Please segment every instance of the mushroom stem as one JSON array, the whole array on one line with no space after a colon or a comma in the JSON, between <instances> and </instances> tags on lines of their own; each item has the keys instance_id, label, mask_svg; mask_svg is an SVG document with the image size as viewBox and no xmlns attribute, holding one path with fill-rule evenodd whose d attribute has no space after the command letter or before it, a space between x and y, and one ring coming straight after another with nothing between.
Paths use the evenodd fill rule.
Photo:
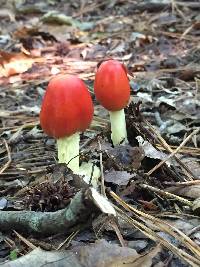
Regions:
<instances>
[{"instance_id":1,"label":"mushroom stem","mask_svg":"<svg viewBox=\"0 0 200 267\"><path fill-rule=\"evenodd\" d=\"M79 171L79 148L80 136L78 132L68 137L65 137L57 139L58 155L58 159L59 163L66 163L69 168L75 173L78 173Z\"/></svg>"},{"instance_id":2,"label":"mushroom stem","mask_svg":"<svg viewBox=\"0 0 200 267\"><path fill-rule=\"evenodd\" d=\"M128 143L127 136L126 125L124 109L122 109L118 111L109 111L110 116L111 128L111 137L113 144L113 145L117 145L123 143L123 144Z\"/></svg>"}]
</instances>

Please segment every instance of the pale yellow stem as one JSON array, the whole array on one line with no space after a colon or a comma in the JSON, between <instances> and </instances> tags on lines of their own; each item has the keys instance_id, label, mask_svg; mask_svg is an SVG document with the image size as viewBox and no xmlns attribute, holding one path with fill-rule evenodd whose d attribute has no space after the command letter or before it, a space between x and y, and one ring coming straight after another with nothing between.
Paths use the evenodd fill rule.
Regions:
<instances>
[{"instance_id":1,"label":"pale yellow stem","mask_svg":"<svg viewBox=\"0 0 200 267\"><path fill-rule=\"evenodd\" d=\"M66 163L69 168L75 173L78 173L79 171L79 146L80 138L79 133L76 133L72 135L71 136L57 139L58 155L58 159L59 163Z\"/></svg>"},{"instance_id":2,"label":"pale yellow stem","mask_svg":"<svg viewBox=\"0 0 200 267\"><path fill-rule=\"evenodd\" d=\"M113 145L117 145L121 143L123 144L128 143L127 138L126 124L125 117L124 109L117 111L111 111L109 112L110 116L111 128L111 137L113 144Z\"/></svg>"}]
</instances>

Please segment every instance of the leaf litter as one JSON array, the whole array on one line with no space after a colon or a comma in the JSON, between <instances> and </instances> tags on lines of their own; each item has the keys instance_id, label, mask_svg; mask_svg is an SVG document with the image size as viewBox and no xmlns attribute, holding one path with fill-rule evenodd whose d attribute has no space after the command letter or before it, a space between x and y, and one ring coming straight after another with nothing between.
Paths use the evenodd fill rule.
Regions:
<instances>
[{"instance_id":1,"label":"leaf litter","mask_svg":"<svg viewBox=\"0 0 200 267\"><path fill-rule=\"evenodd\" d=\"M0 34L0 202L1 218L10 211L34 212L56 212L71 207L77 192L82 192L87 209L91 210L91 216L77 223L77 227L46 236L31 234L17 227L18 232L9 229L0 232L0 260L3 266L21 266L31 261L36 266L42 266L44 258L50 260L49 265L59 266L64 259L64 266L133 266L200 266L199 235L199 200L200 196L199 179L199 143L200 73L199 58L199 1L66 1L48 1L44 3L40 1L14 1L2 1ZM91 128L81 136L81 162L93 160L102 170L100 185L102 194L106 194L108 201L95 193L89 195L88 186L79 176L71 174L68 168L57 163L55 141L44 134L39 125L38 117L42 98L49 78L59 73L76 74L85 81L90 89L95 105L95 115ZM111 57L124 62L127 66L131 87L131 100L126 111L126 117L129 145L113 147L111 143L108 113L96 102L93 91L93 81L97 63L103 59ZM117 215L106 213L114 208Z\"/></svg>"}]
</instances>

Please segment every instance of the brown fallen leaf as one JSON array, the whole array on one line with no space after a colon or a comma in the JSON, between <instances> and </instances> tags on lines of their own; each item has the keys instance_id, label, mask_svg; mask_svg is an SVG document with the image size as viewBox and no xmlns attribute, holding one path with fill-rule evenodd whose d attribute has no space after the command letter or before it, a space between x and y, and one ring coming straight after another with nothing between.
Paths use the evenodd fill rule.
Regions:
<instances>
[{"instance_id":1,"label":"brown fallen leaf","mask_svg":"<svg viewBox=\"0 0 200 267\"><path fill-rule=\"evenodd\" d=\"M9 77L9 76L25 72L26 71L30 68L31 68L33 64L35 61L34 59L22 53L10 53L0 50L0 77Z\"/></svg>"},{"instance_id":2,"label":"brown fallen leaf","mask_svg":"<svg viewBox=\"0 0 200 267\"><path fill-rule=\"evenodd\" d=\"M161 248L160 245L158 245L149 252L147 254L138 256L135 260L131 262L124 265L122 264L117 267L124 267L122 266L131 267L140 267L140 266L144 267L148 267L152 266L152 260L157 254L161 252ZM163 264L164 267L164 263L160 263ZM114 266L115 265L111 266L114 267ZM116 264L115 266L117 266ZM160 266L162 266L161 264Z\"/></svg>"},{"instance_id":3,"label":"brown fallen leaf","mask_svg":"<svg viewBox=\"0 0 200 267\"><path fill-rule=\"evenodd\" d=\"M104 240L99 240L93 244L86 246L78 247L72 250L76 255L79 259L79 262L85 266L92 267L138 267L142 266L144 267L148 267L152 266L152 260L161 250L160 246L155 247L152 251L144 255L140 255L133 249L126 247L121 247L115 244L111 244Z\"/></svg>"},{"instance_id":4,"label":"brown fallen leaf","mask_svg":"<svg viewBox=\"0 0 200 267\"><path fill-rule=\"evenodd\" d=\"M138 200L138 202L140 202L145 210L149 210L154 211L158 210L158 207L151 201Z\"/></svg>"}]
</instances>

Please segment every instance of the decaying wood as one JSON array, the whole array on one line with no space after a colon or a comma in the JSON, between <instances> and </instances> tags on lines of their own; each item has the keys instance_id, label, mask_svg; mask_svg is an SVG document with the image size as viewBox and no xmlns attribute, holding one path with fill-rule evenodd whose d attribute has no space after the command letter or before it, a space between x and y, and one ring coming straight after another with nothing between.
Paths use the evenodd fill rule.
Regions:
<instances>
[{"instance_id":1,"label":"decaying wood","mask_svg":"<svg viewBox=\"0 0 200 267\"><path fill-rule=\"evenodd\" d=\"M77 229L86 224L90 225L88 222L93 211L95 211L95 205L90 197L91 195L91 188L79 191L72 200L68 207L64 209L53 212L45 212L23 211L0 211L0 229L3 231L15 230L37 234L48 235L64 232L71 232Z\"/></svg>"}]
</instances>

